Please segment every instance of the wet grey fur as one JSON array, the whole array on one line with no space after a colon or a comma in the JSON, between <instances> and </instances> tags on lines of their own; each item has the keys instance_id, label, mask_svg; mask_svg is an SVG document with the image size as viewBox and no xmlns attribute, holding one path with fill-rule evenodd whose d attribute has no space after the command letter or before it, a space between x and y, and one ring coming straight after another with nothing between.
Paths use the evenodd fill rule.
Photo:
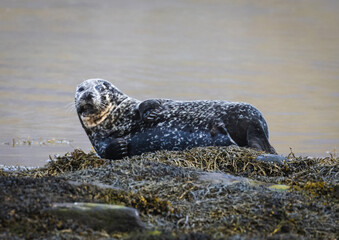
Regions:
<instances>
[{"instance_id":1,"label":"wet grey fur","mask_svg":"<svg viewBox=\"0 0 339 240\"><path fill-rule=\"evenodd\" d=\"M108 81L100 79L89 79L80 84L77 89L75 97L75 103L79 118L95 150L102 158L117 159L127 156L138 155L145 152L152 152L158 150L182 150L199 146L227 146L233 144L250 147L270 153L275 153L274 148L270 145L267 124L260 112L250 104L221 101L176 101L165 99L150 99L143 102L132 98L123 93Z\"/></svg>"}]
</instances>

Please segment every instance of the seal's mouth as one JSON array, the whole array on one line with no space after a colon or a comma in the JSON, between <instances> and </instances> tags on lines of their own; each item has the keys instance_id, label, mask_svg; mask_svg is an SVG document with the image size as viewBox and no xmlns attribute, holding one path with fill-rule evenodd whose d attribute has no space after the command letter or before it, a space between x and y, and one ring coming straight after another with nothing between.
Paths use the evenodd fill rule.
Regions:
<instances>
[{"instance_id":1,"label":"seal's mouth","mask_svg":"<svg viewBox=\"0 0 339 240\"><path fill-rule=\"evenodd\" d=\"M77 111L79 115L84 116L88 116L94 114L96 114L98 112L96 108L93 104L87 103L83 104L79 104L81 105L77 106Z\"/></svg>"},{"instance_id":2,"label":"seal's mouth","mask_svg":"<svg viewBox=\"0 0 339 240\"><path fill-rule=\"evenodd\" d=\"M108 117L112 110L113 110L114 106L110 103L102 109L97 109L92 106L94 105L89 104L85 104L80 107L78 111L78 113L81 119L86 127L94 127L101 123L102 122Z\"/></svg>"}]
</instances>

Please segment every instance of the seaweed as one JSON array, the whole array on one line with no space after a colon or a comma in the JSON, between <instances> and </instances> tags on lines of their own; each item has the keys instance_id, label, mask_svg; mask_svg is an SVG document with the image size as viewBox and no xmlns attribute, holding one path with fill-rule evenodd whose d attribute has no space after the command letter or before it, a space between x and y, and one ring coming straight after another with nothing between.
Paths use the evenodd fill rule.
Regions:
<instances>
[{"instance_id":1,"label":"seaweed","mask_svg":"<svg viewBox=\"0 0 339 240\"><path fill-rule=\"evenodd\" d=\"M56 161L54 161L50 156L50 160L49 162L46 166L46 170L47 170L46 174L51 175L57 175L61 173L68 172L72 172L92 167L96 168L105 164L105 160L98 157L94 152L90 152L89 154L84 153L82 150L76 149L73 152L65 154L64 156L59 157L58 156Z\"/></svg>"},{"instance_id":2,"label":"seaweed","mask_svg":"<svg viewBox=\"0 0 339 240\"><path fill-rule=\"evenodd\" d=\"M78 150L54 158L43 168L8 171L0 168L0 236L32 238L58 236L66 239L96 237L104 238L157 239L221 239L225 238L236 239L316 239L321 238L336 239L338 235L338 175L339 169L338 158L333 154L325 158L296 157L292 152L286 157L290 160L282 164L257 161L257 157L262 153L250 149L231 146L198 148L178 152L160 151L114 161L99 158L92 152L88 153ZM74 218L65 221L43 211L55 202L76 202L74 201L116 204L137 208L148 228L142 232L120 233L108 233L79 224ZM235 181L231 181L226 184L222 181L207 181L202 178L207 172L214 173L210 177L217 176L226 177L230 174L236 176ZM34 222L34 228L29 227Z\"/></svg>"}]
</instances>

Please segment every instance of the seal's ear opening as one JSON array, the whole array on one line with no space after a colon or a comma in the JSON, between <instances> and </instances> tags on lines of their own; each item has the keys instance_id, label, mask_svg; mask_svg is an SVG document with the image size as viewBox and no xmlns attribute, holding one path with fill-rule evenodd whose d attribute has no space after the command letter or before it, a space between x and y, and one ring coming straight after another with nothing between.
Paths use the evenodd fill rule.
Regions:
<instances>
[{"instance_id":1,"label":"seal's ear opening","mask_svg":"<svg viewBox=\"0 0 339 240\"><path fill-rule=\"evenodd\" d=\"M247 131L247 136L248 146L255 149L267 152L267 153L276 154L278 154L277 153L273 147L271 146L265 133L261 126L255 127L255 126L251 124L248 128Z\"/></svg>"},{"instance_id":2,"label":"seal's ear opening","mask_svg":"<svg viewBox=\"0 0 339 240\"><path fill-rule=\"evenodd\" d=\"M111 84L109 82L105 81L104 83L103 81L103 85L107 88L105 89L110 89L111 88Z\"/></svg>"}]
</instances>

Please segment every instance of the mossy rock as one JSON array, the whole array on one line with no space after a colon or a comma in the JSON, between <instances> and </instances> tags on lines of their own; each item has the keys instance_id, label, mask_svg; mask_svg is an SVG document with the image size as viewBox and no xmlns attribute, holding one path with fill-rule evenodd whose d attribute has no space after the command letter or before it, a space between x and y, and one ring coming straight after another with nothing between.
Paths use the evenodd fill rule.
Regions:
<instances>
[{"instance_id":1,"label":"mossy rock","mask_svg":"<svg viewBox=\"0 0 339 240\"><path fill-rule=\"evenodd\" d=\"M140 219L138 211L136 209L119 205L102 204L94 203L86 203L77 202L73 203L56 203L52 205L52 208L45 210L66 220L72 219L88 226L96 230L105 229L108 233L117 232L126 232L144 228L144 225Z\"/></svg>"}]
</instances>

